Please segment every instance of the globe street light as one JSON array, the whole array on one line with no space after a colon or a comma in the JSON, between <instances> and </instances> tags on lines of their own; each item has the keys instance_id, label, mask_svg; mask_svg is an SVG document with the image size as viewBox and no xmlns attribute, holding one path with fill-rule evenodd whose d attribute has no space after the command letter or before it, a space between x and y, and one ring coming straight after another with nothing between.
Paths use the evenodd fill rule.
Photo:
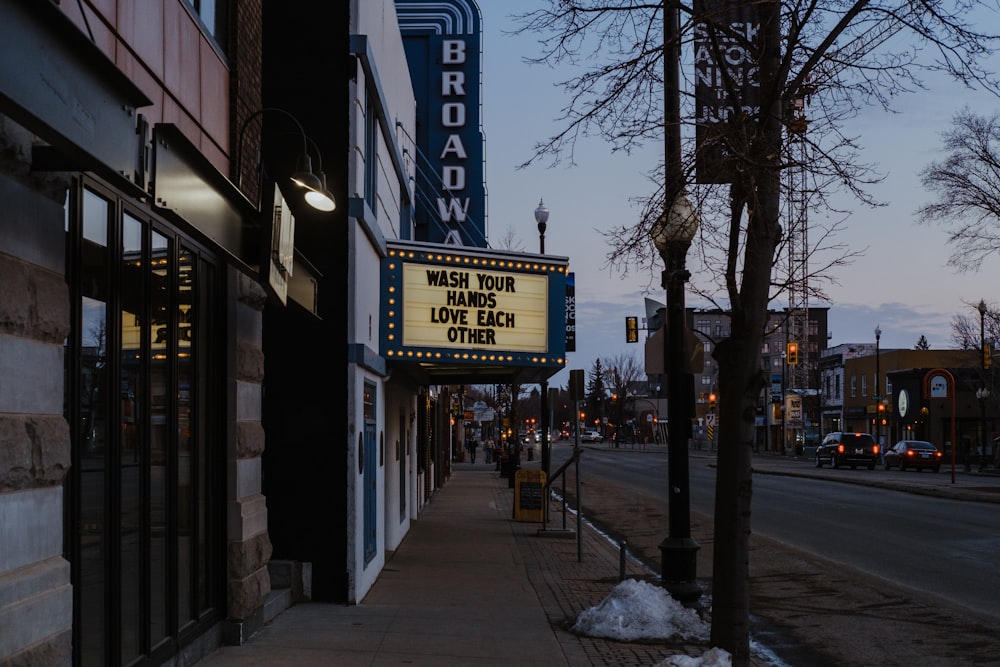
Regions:
<instances>
[{"instance_id":1,"label":"globe street light","mask_svg":"<svg viewBox=\"0 0 1000 667\"><path fill-rule=\"evenodd\" d=\"M540 254L545 254L544 236L546 231L549 214L548 208L544 204L544 202L541 198L538 207L535 209L534 214L539 234L540 244Z\"/></svg>"},{"instance_id":2,"label":"globe street light","mask_svg":"<svg viewBox=\"0 0 1000 667\"><path fill-rule=\"evenodd\" d=\"M660 545L662 564L661 578L664 586L671 595L680 601L694 601L702 594L696 580L696 557L699 546L691 537L688 450L694 407L693 375L686 346L685 282L691 277L686 268L686 255L699 225L699 216L684 193L680 192L673 201L668 212L653 225L652 239L664 262L662 285L666 291L666 308L664 326L664 363L667 376L668 458L668 505L669 535Z\"/></svg>"}]
</instances>

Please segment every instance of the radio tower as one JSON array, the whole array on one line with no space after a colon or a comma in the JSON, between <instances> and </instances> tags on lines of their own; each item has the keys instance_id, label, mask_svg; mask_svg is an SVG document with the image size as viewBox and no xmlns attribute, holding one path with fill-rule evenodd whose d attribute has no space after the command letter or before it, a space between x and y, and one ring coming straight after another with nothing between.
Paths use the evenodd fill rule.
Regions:
<instances>
[{"instance_id":1,"label":"radio tower","mask_svg":"<svg viewBox=\"0 0 1000 667\"><path fill-rule=\"evenodd\" d=\"M788 316L787 331L788 341L798 343L798 364L787 366L787 389L809 389L809 369L813 364L810 353L809 339L808 242L808 209L809 197L807 161L809 149L805 135L808 123L805 111L809 92L805 93L791 100L791 114L787 127L788 152L792 166L787 170L787 194L788 304Z\"/></svg>"}]
</instances>

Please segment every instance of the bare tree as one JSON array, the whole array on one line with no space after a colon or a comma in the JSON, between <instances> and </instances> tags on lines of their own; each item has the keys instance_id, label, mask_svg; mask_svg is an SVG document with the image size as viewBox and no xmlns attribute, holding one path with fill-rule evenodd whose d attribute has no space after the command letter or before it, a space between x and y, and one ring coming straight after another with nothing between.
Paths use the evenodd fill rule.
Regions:
<instances>
[{"instance_id":1,"label":"bare tree","mask_svg":"<svg viewBox=\"0 0 1000 667\"><path fill-rule=\"evenodd\" d=\"M644 366L632 352L621 352L604 360L605 385L609 388L614 401L612 417L619 426L625 422L625 415L628 405L628 393L635 383L645 377Z\"/></svg>"},{"instance_id":2,"label":"bare tree","mask_svg":"<svg viewBox=\"0 0 1000 667\"><path fill-rule=\"evenodd\" d=\"M788 285L774 269L794 220L782 217L782 201L788 197L785 174L797 170L809 178L811 196L803 210L829 207L834 190L848 190L862 204L877 205L864 189L880 176L859 158L859 144L845 129L862 106L874 104L890 110L901 94L923 87L919 72L939 69L967 84L1000 91L997 81L982 65L998 44L998 36L978 31L975 25L996 25L996 7L973 0L802 0L782 4L775 0L701 0L693 6L682 2L644 3L631 0L548 0L543 7L522 16L521 30L540 33L541 54L533 61L579 67L564 84L570 99L562 111L563 130L536 145L532 159L572 160L576 140L592 134L608 140L612 150L626 151L651 140L664 140L667 158L655 176L639 221L609 230L609 262L623 271L653 270L658 262L650 231L685 187L696 201L703 222L694 248L706 275L717 276L716 296L732 313L731 336L713 350L719 365L719 447L716 491L711 642L733 654L735 665L749 664L749 552L752 446L757 402L766 380L761 368L761 351L769 303ZM667 57L697 40L699 50L692 59L706 62L723 110L711 125L710 141L698 140L694 82L676 86L682 95L680 114L673 113L662 91L674 89ZM810 261L820 273L852 258L843 248L814 246ZM672 136L685 129L681 166L670 163ZM724 157L716 173L705 173L704 164L713 151ZM727 65L729 55L744 52L748 66L742 71ZM809 102L809 119L793 112L796 101ZM837 229L818 236L826 244Z\"/></svg>"},{"instance_id":3,"label":"bare tree","mask_svg":"<svg viewBox=\"0 0 1000 667\"><path fill-rule=\"evenodd\" d=\"M951 339L957 349L968 350L980 350L980 320L978 316L968 316L955 314L951 322ZM982 321L983 335L985 342L995 345L1000 339L1000 312L987 308ZM970 309L976 309L977 304L965 302Z\"/></svg>"},{"instance_id":4,"label":"bare tree","mask_svg":"<svg viewBox=\"0 0 1000 667\"><path fill-rule=\"evenodd\" d=\"M943 135L944 148L947 154L944 160L933 163L923 170L921 177L924 187L937 195L936 201L924 205L917 211L921 221L938 223L948 230L948 241L954 248L948 263L962 271L977 271L985 257L1000 251L1000 233L996 230L1000 218L1000 155L997 151L1000 140L1000 112L986 118L965 109L954 116L952 130Z\"/></svg>"},{"instance_id":5,"label":"bare tree","mask_svg":"<svg viewBox=\"0 0 1000 667\"><path fill-rule=\"evenodd\" d=\"M638 360L634 353L628 352L620 352L604 360L605 374L605 383L614 394L625 395L634 383L639 381L646 376L643 363Z\"/></svg>"},{"instance_id":6,"label":"bare tree","mask_svg":"<svg viewBox=\"0 0 1000 667\"><path fill-rule=\"evenodd\" d=\"M525 245L523 240L517 234L512 226L508 225L504 233L497 242L495 246L500 249L521 252L525 252Z\"/></svg>"}]
</instances>

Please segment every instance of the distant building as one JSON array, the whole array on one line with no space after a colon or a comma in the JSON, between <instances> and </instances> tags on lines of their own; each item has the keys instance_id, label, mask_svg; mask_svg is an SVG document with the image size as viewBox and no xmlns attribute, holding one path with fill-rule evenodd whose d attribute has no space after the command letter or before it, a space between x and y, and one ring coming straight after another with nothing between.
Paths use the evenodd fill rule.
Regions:
<instances>
[{"instance_id":1,"label":"distant building","mask_svg":"<svg viewBox=\"0 0 1000 667\"><path fill-rule=\"evenodd\" d=\"M814 396L818 393L820 360L828 339L827 330L828 308L810 308L808 312L808 334L806 340L794 341L789 338L790 323L787 310L770 310L761 352L761 364L769 385L763 392L758 405L757 428L757 447L774 451L786 445L794 448L794 443L817 440L819 432L819 417L818 402L813 398L806 400L800 421L786 423L783 417L783 404L788 394ZM686 312L694 380L695 409L698 425L704 425L706 416L712 410L711 395L718 393L718 365L713 356L714 346L731 335L731 314L724 310L687 308ZM663 306L647 299L647 321L650 333L645 342L645 365L652 391L664 391L666 386L663 376L663 354L664 336L662 324ZM785 363L790 343L797 345L798 357L795 364Z\"/></svg>"},{"instance_id":2,"label":"distant building","mask_svg":"<svg viewBox=\"0 0 1000 667\"><path fill-rule=\"evenodd\" d=\"M982 369L980 352L976 350L901 350L881 351L878 362L879 381L877 387L884 407L881 418L874 398L875 390L876 359L874 355L849 359L844 362L844 378L845 384L843 430L863 431L881 436L882 446L889 446L901 439L929 439L941 449L951 451L951 417L955 417L955 437L960 461L967 450L974 452L983 444L987 456L992 455L992 417L996 403L992 374ZM938 374L953 380L955 386L946 388L954 391L955 411L951 410L951 397L938 399L927 383ZM989 390L989 397L981 402L976 392L985 388Z\"/></svg>"},{"instance_id":3,"label":"distant building","mask_svg":"<svg viewBox=\"0 0 1000 667\"><path fill-rule=\"evenodd\" d=\"M845 388L844 365L846 360L858 357L874 355L876 350L876 343L856 343L852 344L842 344L823 350L818 364L820 377L820 412L821 434L844 430L849 430L844 425L844 400Z\"/></svg>"}]
</instances>

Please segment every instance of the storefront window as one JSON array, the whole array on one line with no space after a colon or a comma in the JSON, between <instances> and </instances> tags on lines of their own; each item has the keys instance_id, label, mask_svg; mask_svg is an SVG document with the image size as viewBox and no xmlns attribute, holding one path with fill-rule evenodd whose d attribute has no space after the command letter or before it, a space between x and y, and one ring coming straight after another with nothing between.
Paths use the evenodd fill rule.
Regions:
<instances>
[{"instance_id":1,"label":"storefront window","mask_svg":"<svg viewBox=\"0 0 1000 667\"><path fill-rule=\"evenodd\" d=\"M206 408L220 393L222 370L213 361L212 285L213 263L211 253L192 244L165 222L136 207L100 184L87 182L70 199L67 230L68 280L75 306L67 349L67 418L73 426L73 463L67 483L68 556L72 564L75 613L74 665L126 664L149 659L158 651L174 652L180 631L193 622L209 623L220 616L225 594L215 583L224 581L224 534L214 508L224 507L224 496L209 497L209 489L223 489L221 438L208 438L217 429L219 411Z\"/></svg>"}]
</instances>

